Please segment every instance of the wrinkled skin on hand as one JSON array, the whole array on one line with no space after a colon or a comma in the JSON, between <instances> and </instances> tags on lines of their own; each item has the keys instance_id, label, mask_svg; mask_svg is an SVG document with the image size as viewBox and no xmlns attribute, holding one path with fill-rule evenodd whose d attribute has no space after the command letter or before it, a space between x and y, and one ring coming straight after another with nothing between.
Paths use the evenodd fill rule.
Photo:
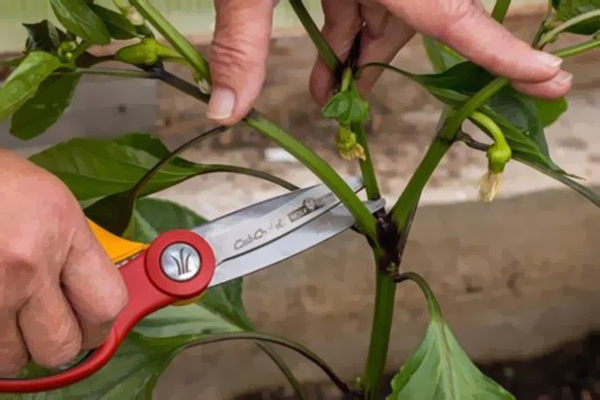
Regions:
<instances>
[{"instance_id":1,"label":"wrinkled skin on hand","mask_svg":"<svg viewBox=\"0 0 600 400\"><path fill-rule=\"evenodd\" d=\"M97 347L105 339L114 319L126 304L127 292L119 273L91 232L77 201L60 180L26 160L0 149L0 251L0 375L15 375L29 359L46 368L59 367L73 360L81 350Z\"/></svg>"},{"instance_id":2,"label":"wrinkled skin on hand","mask_svg":"<svg viewBox=\"0 0 600 400\"><path fill-rule=\"evenodd\" d=\"M361 29L363 33L359 65L371 62L391 62L404 45L418 32L439 40L475 63L495 74L508 78L516 89L530 95L542 98L556 98L564 95L571 87L572 75L560 69L561 60L547 53L533 50L529 44L515 37L488 14L478 0L322 0L325 22L322 32L339 59L345 60L355 36ZM207 112L208 117L222 124L231 124L239 121L248 112L259 93L265 78L265 65L271 32L273 9L277 2L273 0L214 0L217 14L214 36L209 57L213 82L213 93ZM333 78L320 57L316 62L310 80L311 95L319 105L324 105L332 92ZM382 73L382 69L372 68L365 71L357 85L364 96L368 94Z\"/></svg>"}]
</instances>

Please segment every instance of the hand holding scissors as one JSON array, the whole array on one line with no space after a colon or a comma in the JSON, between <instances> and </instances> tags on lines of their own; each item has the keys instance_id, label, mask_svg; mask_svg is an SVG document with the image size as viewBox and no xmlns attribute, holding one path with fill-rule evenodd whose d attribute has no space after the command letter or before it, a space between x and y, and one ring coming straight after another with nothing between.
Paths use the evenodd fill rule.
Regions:
<instances>
[{"instance_id":1,"label":"hand holding scissors","mask_svg":"<svg viewBox=\"0 0 600 400\"><path fill-rule=\"evenodd\" d=\"M92 352L75 366L50 376L28 379L0 379L0 392L37 392L55 389L73 384L94 374L108 363L128 334L142 318L160 309L174 304L193 301L210 288L271 266L317 245L354 226L355 219L332 192L324 184L313 187L299 190L252 205L190 230L173 230L160 235L149 245L126 241L107 232L90 221L93 231L121 273L129 293L129 301L124 310L120 313L103 345ZM359 178L350 178L347 182L356 193L364 187ZM384 201L365 202L371 213L383 208Z\"/></svg>"}]
</instances>

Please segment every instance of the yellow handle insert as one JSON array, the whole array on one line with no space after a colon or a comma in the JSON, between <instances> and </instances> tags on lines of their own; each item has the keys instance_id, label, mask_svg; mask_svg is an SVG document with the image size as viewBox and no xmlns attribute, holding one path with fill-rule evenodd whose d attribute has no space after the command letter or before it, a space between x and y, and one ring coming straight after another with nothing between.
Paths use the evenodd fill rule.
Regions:
<instances>
[{"instance_id":1,"label":"yellow handle insert","mask_svg":"<svg viewBox=\"0 0 600 400\"><path fill-rule=\"evenodd\" d=\"M124 261L149 247L147 244L130 241L115 235L101 227L87 218L87 221L93 233L111 259L114 264L118 264ZM185 306L197 302L206 292L195 298L183 301L173 304L175 306Z\"/></svg>"},{"instance_id":2,"label":"yellow handle insert","mask_svg":"<svg viewBox=\"0 0 600 400\"><path fill-rule=\"evenodd\" d=\"M104 229L92 221L88 219L88 223L93 233L108 254L114 264L118 264L123 261L146 249L148 245L141 243L130 241L117 236Z\"/></svg>"}]
</instances>

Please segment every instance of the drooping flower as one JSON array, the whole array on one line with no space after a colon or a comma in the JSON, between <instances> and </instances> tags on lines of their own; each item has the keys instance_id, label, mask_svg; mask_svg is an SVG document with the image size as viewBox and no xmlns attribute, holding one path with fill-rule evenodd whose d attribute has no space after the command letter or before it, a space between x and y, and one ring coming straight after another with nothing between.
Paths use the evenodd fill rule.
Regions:
<instances>
[{"instance_id":1,"label":"drooping flower","mask_svg":"<svg viewBox=\"0 0 600 400\"><path fill-rule=\"evenodd\" d=\"M504 141L494 143L487 151L488 165L488 170L480 180L479 183L479 196L482 201L491 202L495 198L499 191L503 176L503 172L507 163L509 162L512 156L512 152L509 146Z\"/></svg>"},{"instance_id":2,"label":"drooping flower","mask_svg":"<svg viewBox=\"0 0 600 400\"><path fill-rule=\"evenodd\" d=\"M482 201L487 202L492 202L496 196L499 191L500 186L503 178L502 172L498 173L495 173L488 170L479 181L479 197Z\"/></svg>"},{"instance_id":3,"label":"drooping flower","mask_svg":"<svg viewBox=\"0 0 600 400\"><path fill-rule=\"evenodd\" d=\"M338 132L336 139L336 145L338 152L343 159L350 160L359 159L364 161L366 158L365 152L363 147L358 143L356 134L342 125L339 125Z\"/></svg>"}]
</instances>

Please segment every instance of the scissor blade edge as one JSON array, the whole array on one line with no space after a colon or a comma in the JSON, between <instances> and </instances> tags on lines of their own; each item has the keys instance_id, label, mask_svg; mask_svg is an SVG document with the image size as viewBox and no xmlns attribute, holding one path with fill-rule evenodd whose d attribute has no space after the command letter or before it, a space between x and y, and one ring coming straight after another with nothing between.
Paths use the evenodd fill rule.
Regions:
<instances>
[{"instance_id":1,"label":"scissor blade edge","mask_svg":"<svg viewBox=\"0 0 600 400\"><path fill-rule=\"evenodd\" d=\"M218 266L210 286L214 287L235 279L252 274L263 269L281 262L316 246L351 228L355 224L355 219L343 204L340 204L325 214L272 243L247 254L224 262ZM384 200L364 202L371 212L375 212L383 208L385 204Z\"/></svg>"},{"instance_id":2,"label":"scissor blade edge","mask_svg":"<svg viewBox=\"0 0 600 400\"><path fill-rule=\"evenodd\" d=\"M324 186L324 184L318 184L270 198L216 218L195 228L190 230L204 237L208 237L216 234L222 230L227 230L232 225L234 225L248 218L259 218L267 214L273 210L301 195L319 186ZM351 189L356 193L360 191L365 187L361 177L357 176L352 176L344 179Z\"/></svg>"}]
</instances>

